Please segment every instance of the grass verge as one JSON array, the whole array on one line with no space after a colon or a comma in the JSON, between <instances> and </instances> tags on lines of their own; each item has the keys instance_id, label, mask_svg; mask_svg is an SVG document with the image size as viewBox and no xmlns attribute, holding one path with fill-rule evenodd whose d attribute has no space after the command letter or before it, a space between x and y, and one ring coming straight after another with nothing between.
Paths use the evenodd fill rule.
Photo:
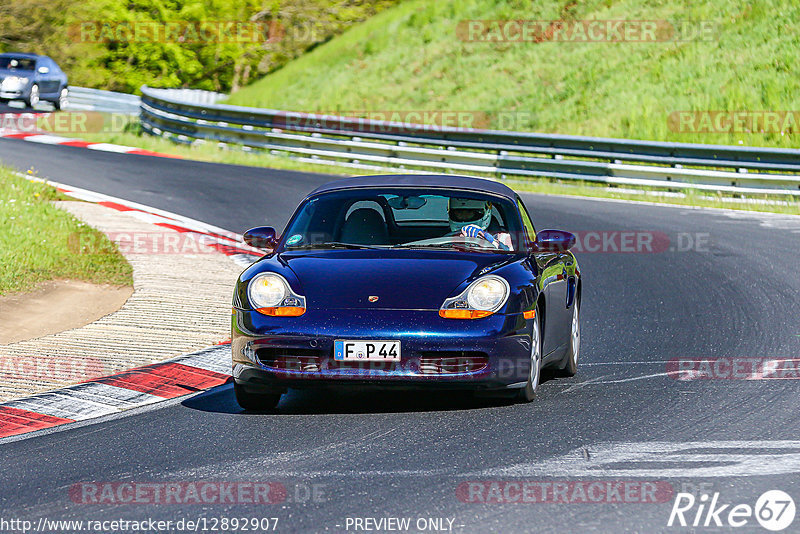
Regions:
<instances>
[{"instance_id":1,"label":"grass verge","mask_svg":"<svg viewBox=\"0 0 800 534\"><path fill-rule=\"evenodd\" d=\"M790 148L798 146L798 93L800 78L796 59L800 3L793 0L768 0L746 3L729 0L700 0L689 3L677 0L597 0L558 2L542 0L408 0L382 12L231 95L229 104L311 112L428 112L421 121L435 124L441 117L434 112L459 112L486 128L649 140ZM479 31L475 41L464 37L463 29L467 21L499 21L503 20L564 21L582 27L581 21L669 21L688 30L650 40L613 41L588 39L578 31L551 40L498 42L496 33ZM727 113L755 111L741 123L729 121ZM763 121L762 111L778 112L780 118L774 124ZM722 123L706 124L702 119L720 116ZM701 23L708 24L709 32L695 33Z\"/></svg>"},{"instance_id":2,"label":"grass verge","mask_svg":"<svg viewBox=\"0 0 800 534\"><path fill-rule=\"evenodd\" d=\"M39 283L55 279L71 279L103 284L132 285L132 269L115 245L102 233L88 226L54 205L54 201L63 200L62 196L52 187L42 183L30 181L16 174L10 168L0 167L0 294L30 290ZM78 250L79 243L90 243L99 244L88 251Z\"/></svg>"}]
</instances>

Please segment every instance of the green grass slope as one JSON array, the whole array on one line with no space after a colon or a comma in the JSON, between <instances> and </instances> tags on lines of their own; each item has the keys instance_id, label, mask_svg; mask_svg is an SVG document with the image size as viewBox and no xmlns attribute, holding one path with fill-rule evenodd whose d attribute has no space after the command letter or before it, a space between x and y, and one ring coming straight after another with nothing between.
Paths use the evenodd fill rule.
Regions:
<instances>
[{"instance_id":1,"label":"green grass slope","mask_svg":"<svg viewBox=\"0 0 800 534\"><path fill-rule=\"evenodd\" d=\"M124 286L132 286L132 269L115 245L101 232L88 226L53 204L61 198L54 188L43 183L30 181L17 175L9 168L0 166L0 296L6 293L32 290L38 283L55 279L68 279Z\"/></svg>"},{"instance_id":2,"label":"green grass slope","mask_svg":"<svg viewBox=\"0 0 800 534\"><path fill-rule=\"evenodd\" d=\"M800 3L790 0L764 0L752 3L729 0L601 0L554 2L543 0L408 0L359 25L231 96L230 104L305 111L399 110L473 111L486 113L488 127L531 131L674 141L792 147L800 146L800 125L788 126L783 132L689 133L675 131L669 126L670 115L678 111L705 110L800 111L800 70L797 59L800 41ZM457 33L459 21L476 20L669 20L712 21L716 28L712 39L677 42L601 42L479 43L460 40Z\"/></svg>"}]
</instances>

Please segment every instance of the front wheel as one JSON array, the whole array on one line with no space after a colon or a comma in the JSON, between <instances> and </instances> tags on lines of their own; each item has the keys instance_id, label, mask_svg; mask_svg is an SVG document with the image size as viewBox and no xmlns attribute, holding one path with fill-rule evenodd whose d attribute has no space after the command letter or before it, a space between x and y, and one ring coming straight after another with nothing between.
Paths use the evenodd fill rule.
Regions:
<instances>
[{"instance_id":1,"label":"front wheel","mask_svg":"<svg viewBox=\"0 0 800 534\"><path fill-rule=\"evenodd\" d=\"M56 110L61 110L65 108L68 104L68 88L65 87L60 91L59 98L55 101L53 103Z\"/></svg>"},{"instance_id":2,"label":"front wheel","mask_svg":"<svg viewBox=\"0 0 800 534\"><path fill-rule=\"evenodd\" d=\"M281 393L253 393L246 391L244 387L234 382L234 391L237 402L241 407L248 411L260 412L274 409L280 401Z\"/></svg>"},{"instance_id":3,"label":"front wheel","mask_svg":"<svg viewBox=\"0 0 800 534\"><path fill-rule=\"evenodd\" d=\"M528 379L526 385L519 392L518 398L520 402L531 402L535 396L535 391L539 384L541 372L541 363L542 359L541 352L541 339L539 321L540 316L537 308L532 328L531 339L530 369Z\"/></svg>"},{"instance_id":4,"label":"front wheel","mask_svg":"<svg viewBox=\"0 0 800 534\"><path fill-rule=\"evenodd\" d=\"M33 108L38 104L40 100L40 96L39 89L38 85L34 84L31 88L30 93L28 97L25 102L28 107Z\"/></svg>"},{"instance_id":5,"label":"front wheel","mask_svg":"<svg viewBox=\"0 0 800 534\"><path fill-rule=\"evenodd\" d=\"M580 350L581 339L580 320L580 303L577 299L573 306L573 311L571 325L569 345L566 353L564 357L564 366L560 373L563 376L569 377L574 376L577 372L577 367Z\"/></svg>"}]
</instances>

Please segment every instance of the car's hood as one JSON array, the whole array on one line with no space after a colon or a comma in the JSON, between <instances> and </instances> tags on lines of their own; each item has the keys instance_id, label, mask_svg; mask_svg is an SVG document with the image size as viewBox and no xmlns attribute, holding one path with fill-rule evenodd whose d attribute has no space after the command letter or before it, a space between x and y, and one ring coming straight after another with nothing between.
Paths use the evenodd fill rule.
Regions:
<instances>
[{"instance_id":1,"label":"car's hood","mask_svg":"<svg viewBox=\"0 0 800 534\"><path fill-rule=\"evenodd\" d=\"M439 309L444 301L467 282L498 267L516 259L515 255L450 251L421 251L336 250L332 251L297 251L280 254L276 259L290 268L297 278L310 308L328 308ZM369 297L378 297L378 301L370 302Z\"/></svg>"}]
</instances>

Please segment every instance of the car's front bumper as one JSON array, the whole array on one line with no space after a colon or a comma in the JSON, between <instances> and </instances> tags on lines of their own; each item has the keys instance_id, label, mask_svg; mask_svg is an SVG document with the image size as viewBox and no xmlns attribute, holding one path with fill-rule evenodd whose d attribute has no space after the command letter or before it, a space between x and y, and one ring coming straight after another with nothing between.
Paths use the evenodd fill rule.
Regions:
<instances>
[{"instance_id":1,"label":"car's front bumper","mask_svg":"<svg viewBox=\"0 0 800 534\"><path fill-rule=\"evenodd\" d=\"M252 390L283 391L287 388L305 388L332 385L370 385L399 388L434 388L488 390L523 387L530 371L530 322L521 315L497 315L475 320L442 319L435 310L309 310L301 317L267 317L255 312L235 309L233 315L232 342L233 375L236 382ZM349 362L344 364L333 359L334 340L400 340L401 360L395 363Z\"/></svg>"},{"instance_id":2,"label":"car's front bumper","mask_svg":"<svg viewBox=\"0 0 800 534\"><path fill-rule=\"evenodd\" d=\"M0 99L5 99L9 100L25 98L26 94L25 90L0 90Z\"/></svg>"}]
</instances>

